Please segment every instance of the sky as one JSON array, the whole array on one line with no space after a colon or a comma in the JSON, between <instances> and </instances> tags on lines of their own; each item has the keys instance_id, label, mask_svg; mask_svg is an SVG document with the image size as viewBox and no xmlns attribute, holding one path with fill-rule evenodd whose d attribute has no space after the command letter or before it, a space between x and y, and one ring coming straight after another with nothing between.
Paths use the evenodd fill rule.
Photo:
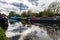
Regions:
<instances>
[{"instance_id":1,"label":"sky","mask_svg":"<svg viewBox=\"0 0 60 40\"><path fill-rule=\"evenodd\" d=\"M0 13L2 11L7 12L14 11L18 13L19 13L24 10L29 10L29 9L37 12L41 11L48 7L48 5L54 1L57 1L55 0L0 0Z\"/></svg>"},{"instance_id":2,"label":"sky","mask_svg":"<svg viewBox=\"0 0 60 40\"><path fill-rule=\"evenodd\" d=\"M4 1L8 3L19 2L21 0L2 0L0 1Z\"/></svg>"},{"instance_id":3,"label":"sky","mask_svg":"<svg viewBox=\"0 0 60 40\"><path fill-rule=\"evenodd\" d=\"M37 11L37 12L44 10L45 8L48 8L48 6L53 2L57 0L20 0L20 3L23 3L25 5L25 9L29 10L30 9L30 10ZM29 7L27 8L27 7ZM22 8L23 8L23 7ZM22 10L23 10L23 9Z\"/></svg>"},{"instance_id":4,"label":"sky","mask_svg":"<svg viewBox=\"0 0 60 40\"><path fill-rule=\"evenodd\" d=\"M14 11L18 13L20 12L20 0L0 0L0 12L6 12ZM7 14L8 13L6 13L6 14Z\"/></svg>"}]
</instances>

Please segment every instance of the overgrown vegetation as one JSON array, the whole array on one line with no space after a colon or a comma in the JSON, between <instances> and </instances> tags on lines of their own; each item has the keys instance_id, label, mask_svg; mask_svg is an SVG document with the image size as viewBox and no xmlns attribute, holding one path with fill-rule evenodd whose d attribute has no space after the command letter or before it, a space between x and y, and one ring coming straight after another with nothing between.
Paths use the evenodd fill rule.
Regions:
<instances>
[{"instance_id":1,"label":"overgrown vegetation","mask_svg":"<svg viewBox=\"0 0 60 40\"><path fill-rule=\"evenodd\" d=\"M0 40L7 40L7 38L3 30L3 28L2 30L0 26Z\"/></svg>"}]
</instances>

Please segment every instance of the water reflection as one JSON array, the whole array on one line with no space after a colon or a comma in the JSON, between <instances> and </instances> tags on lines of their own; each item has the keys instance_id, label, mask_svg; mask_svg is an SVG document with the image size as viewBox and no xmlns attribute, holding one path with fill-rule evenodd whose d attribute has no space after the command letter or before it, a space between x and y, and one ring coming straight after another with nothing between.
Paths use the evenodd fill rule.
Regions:
<instances>
[{"instance_id":1,"label":"water reflection","mask_svg":"<svg viewBox=\"0 0 60 40\"><path fill-rule=\"evenodd\" d=\"M47 31L47 33L50 37L52 40L60 40L60 25L58 24L46 24L46 26L45 24L43 28Z\"/></svg>"},{"instance_id":2,"label":"water reflection","mask_svg":"<svg viewBox=\"0 0 60 40\"><path fill-rule=\"evenodd\" d=\"M59 24L46 24L44 25L44 24L34 23L34 24L26 24L26 23L18 22L19 23L11 24L9 23L9 26L7 31L6 34L8 38L10 38L12 40L14 38L14 40L16 35L20 35L20 38L18 40L60 40L60 25ZM23 32L20 32L21 31L21 29L23 30ZM21 28L21 27L23 27ZM23 29L22 28L23 28ZM17 37L16 38L17 38Z\"/></svg>"}]
</instances>

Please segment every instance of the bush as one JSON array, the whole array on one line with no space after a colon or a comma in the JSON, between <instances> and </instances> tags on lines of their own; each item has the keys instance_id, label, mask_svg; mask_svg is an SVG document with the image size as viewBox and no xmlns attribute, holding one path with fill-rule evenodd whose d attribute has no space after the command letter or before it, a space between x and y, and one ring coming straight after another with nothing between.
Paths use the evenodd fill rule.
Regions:
<instances>
[{"instance_id":1,"label":"bush","mask_svg":"<svg viewBox=\"0 0 60 40\"><path fill-rule=\"evenodd\" d=\"M7 40L7 38L3 30L0 28L0 40Z\"/></svg>"}]
</instances>

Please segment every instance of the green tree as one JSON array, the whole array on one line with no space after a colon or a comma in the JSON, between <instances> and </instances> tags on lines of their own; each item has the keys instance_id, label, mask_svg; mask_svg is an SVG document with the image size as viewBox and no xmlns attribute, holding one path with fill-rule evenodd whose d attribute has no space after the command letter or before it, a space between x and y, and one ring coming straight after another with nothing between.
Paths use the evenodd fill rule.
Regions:
<instances>
[{"instance_id":1,"label":"green tree","mask_svg":"<svg viewBox=\"0 0 60 40\"><path fill-rule=\"evenodd\" d=\"M43 12L42 11L38 13L40 14L37 16L42 17L43 15L42 16Z\"/></svg>"},{"instance_id":2,"label":"green tree","mask_svg":"<svg viewBox=\"0 0 60 40\"><path fill-rule=\"evenodd\" d=\"M33 13L32 11L31 16L35 16L38 17L40 15L38 13L34 12Z\"/></svg>"},{"instance_id":3,"label":"green tree","mask_svg":"<svg viewBox=\"0 0 60 40\"><path fill-rule=\"evenodd\" d=\"M20 15L24 17L32 16L32 11L30 10L26 11L28 12L25 11Z\"/></svg>"},{"instance_id":4,"label":"green tree","mask_svg":"<svg viewBox=\"0 0 60 40\"><path fill-rule=\"evenodd\" d=\"M50 10L45 10L42 12L42 16L47 17L48 17L49 11Z\"/></svg>"},{"instance_id":5,"label":"green tree","mask_svg":"<svg viewBox=\"0 0 60 40\"><path fill-rule=\"evenodd\" d=\"M57 12L56 14L53 15L55 16L60 16L59 12L58 14Z\"/></svg>"},{"instance_id":6,"label":"green tree","mask_svg":"<svg viewBox=\"0 0 60 40\"><path fill-rule=\"evenodd\" d=\"M43 12L43 16L46 17L48 13L45 9Z\"/></svg>"},{"instance_id":7,"label":"green tree","mask_svg":"<svg viewBox=\"0 0 60 40\"><path fill-rule=\"evenodd\" d=\"M52 2L48 7L48 10L49 8L51 12L52 11L54 13L59 13L60 11L60 2L54 1L56 2Z\"/></svg>"},{"instance_id":8,"label":"green tree","mask_svg":"<svg viewBox=\"0 0 60 40\"><path fill-rule=\"evenodd\" d=\"M15 16L17 14L13 11L12 10L9 14L9 16Z\"/></svg>"},{"instance_id":9,"label":"green tree","mask_svg":"<svg viewBox=\"0 0 60 40\"><path fill-rule=\"evenodd\" d=\"M31 16L32 12L33 11L29 10L28 9L27 16Z\"/></svg>"},{"instance_id":10,"label":"green tree","mask_svg":"<svg viewBox=\"0 0 60 40\"><path fill-rule=\"evenodd\" d=\"M52 17L54 14L48 9L40 12L39 13L39 17L44 17L42 16L47 17Z\"/></svg>"},{"instance_id":11,"label":"green tree","mask_svg":"<svg viewBox=\"0 0 60 40\"><path fill-rule=\"evenodd\" d=\"M16 16L20 17L20 15L13 11L11 11L8 16L9 17Z\"/></svg>"},{"instance_id":12,"label":"green tree","mask_svg":"<svg viewBox=\"0 0 60 40\"><path fill-rule=\"evenodd\" d=\"M53 15L52 11L49 10L51 9L47 9L47 14L48 12L47 16L50 17L54 16L54 13Z\"/></svg>"},{"instance_id":13,"label":"green tree","mask_svg":"<svg viewBox=\"0 0 60 40\"><path fill-rule=\"evenodd\" d=\"M21 17L19 16L21 15L17 14L14 16Z\"/></svg>"},{"instance_id":14,"label":"green tree","mask_svg":"<svg viewBox=\"0 0 60 40\"><path fill-rule=\"evenodd\" d=\"M23 12L21 15L22 17L26 17L27 16L27 12Z\"/></svg>"}]
</instances>

